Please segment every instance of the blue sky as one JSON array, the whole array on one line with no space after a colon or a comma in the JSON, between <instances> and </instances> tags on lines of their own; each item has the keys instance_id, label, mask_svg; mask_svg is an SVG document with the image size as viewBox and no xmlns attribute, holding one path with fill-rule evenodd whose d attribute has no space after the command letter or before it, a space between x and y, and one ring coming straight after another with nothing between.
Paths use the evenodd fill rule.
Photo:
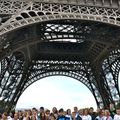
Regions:
<instances>
[{"instance_id":1,"label":"blue sky","mask_svg":"<svg viewBox=\"0 0 120 120\"><path fill-rule=\"evenodd\" d=\"M40 80L39 80L28 87L23 93L19 99L17 105L16 104L16 109L21 108L30 108L34 107L39 108L40 106L44 106L45 108L52 109L52 107L56 106L58 109L63 108L66 110L68 108L73 109L74 106L76 106L79 108L89 107L93 106L96 111L96 107L97 108L95 100L92 94L86 86L82 83L72 78L63 76L53 76L51 77L47 77Z\"/></svg>"}]
</instances>

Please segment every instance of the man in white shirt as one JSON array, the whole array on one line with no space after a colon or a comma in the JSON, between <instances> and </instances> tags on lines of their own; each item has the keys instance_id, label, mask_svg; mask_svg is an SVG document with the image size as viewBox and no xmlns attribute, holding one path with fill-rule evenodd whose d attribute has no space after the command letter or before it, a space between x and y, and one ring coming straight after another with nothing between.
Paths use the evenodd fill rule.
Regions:
<instances>
[{"instance_id":1,"label":"man in white shirt","mask_svg":"<svg viewBox=\"0 0 120 120\"><path fill-rule=\"evenodd\" d=\"M114 120L120 120L120 108L117 108L116 110L116 114L114 116Z\"/></svg>"}]
</instances>

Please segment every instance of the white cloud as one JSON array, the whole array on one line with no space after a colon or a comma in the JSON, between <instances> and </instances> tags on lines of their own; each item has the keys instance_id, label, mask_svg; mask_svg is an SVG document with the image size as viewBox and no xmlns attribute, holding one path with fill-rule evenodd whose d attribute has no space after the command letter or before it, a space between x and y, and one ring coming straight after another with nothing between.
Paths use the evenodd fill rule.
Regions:
<instances>
[{"instance_id":1,"label":"white cloud","mask_svg":"<svg viewBox=\"0 0 120 120\"><path fill-rule=\"evenodd\" d=\"M16 108L22 108L35 107L40 108L38 107L42 106L46 107L50 109L55 106L59 109L59 108L63 107L64 109L71 108L71 110L74 106L78 106L78 108L89 107L93 106L96 110L96 105L95 100L92 94L88 89L88 88L81 83L73 79L66 77L61 77L55 76L57 77L50 77L43 79L40 80L34 83L26 89L24 93L23 93L18 101ZM63 81L64 79L64 83Z\"/></svg>"}]
</instances>

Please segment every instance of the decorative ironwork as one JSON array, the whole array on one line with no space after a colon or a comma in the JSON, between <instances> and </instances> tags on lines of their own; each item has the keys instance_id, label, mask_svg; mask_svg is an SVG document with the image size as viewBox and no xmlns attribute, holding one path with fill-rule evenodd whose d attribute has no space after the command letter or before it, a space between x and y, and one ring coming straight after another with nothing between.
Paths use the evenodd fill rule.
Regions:
<instances>
[{"instance_id":1,"label":"decorative ironwork","mask_svg":"<svg viewBox=\"0 0 120 120\"><path fill-rule=\"evenodd\" d=\"M84 0L49 0L51 1L45 0L34 1L24 0L20 1L16 0L1 0L0 3L0 67L0 97L2 102L5 103L2 108L9 111L14 108L19 98L26 88L33 83L38 80L45 77L49 76L58 75L62 75L71 77L83 83L92 93L95 98L98 107L108 107L109 104L114 101L118 101L120 98L120 93L118 84L119 78L118 80L120 65L120 55L119 57L120 50L120 46L119 42L120 38L120 13L119 8L120 4L119 0L90 0L92 1Z\"/></svg>"},{"instance_id":2,"label":"decorative ironwork","mask_svg":"<svg viewBox=\"0 0 120 120\"><path fill-rule=\"evenodd\" d=\"M7 103L10 104L10 102L15 95L16 89L17 91L17 86L19 85L21 78L23 75L23 70L22 72L23 66L24 61L21 55L19 54L21 53L16 53L17 55L18 56L12 55L8 57L7 57L1 61L1 69L0 84L0 95L2 99L2 101L5 101L6 103L7 105ZM8 107L6 106L8 105L4 106L2 107Z\"/></svg>"},{"instance_id":3,"label":"decorative ironwork","mask_svg":"<svg viewBox=\"0 0 120 120\"><path fill-rule=\"evenodd\" d=\"M19 1L17 4L17 8L13 8L13 10L17 10L15 9L20 8L18 10L23 8L24 9L20 11L19 10L17 15L12 16L10 20L9 20L4 24L2 26L0 30L0 35L1 35L12 30L19 28L23 26L46 21L62 19L79 19L95 21L112 24L115 25L119 26L120 24L120 18L119 9L113 8L99 7L95 7L83 5L61 4L39 2L31 2L26 5L28 3L24 2L23 1L21 5ZM6 5L7 3L8 8L13 7L14 4L16 7L16 2L13 3L11 7L10 1L3 2L3 3L5 7ZM3 8L4 11L4 7ZM26 7L23 7L24 6ZM4 12L3 13L1 12L3 14Z\"/></svg>"}]
</instances>

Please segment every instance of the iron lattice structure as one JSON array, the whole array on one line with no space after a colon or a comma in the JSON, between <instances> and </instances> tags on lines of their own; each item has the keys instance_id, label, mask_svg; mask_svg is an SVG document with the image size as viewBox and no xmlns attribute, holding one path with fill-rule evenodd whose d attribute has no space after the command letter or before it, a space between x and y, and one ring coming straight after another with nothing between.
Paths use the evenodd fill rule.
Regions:
<instances>
[{"instance_id":1,"label":"iron lattice structure","mask_svg":"<svg viewBox=\"0 0 120 120\"><path fill-rule=\"evenodd\" d=\"M96 101L98 107L108 107L110 102L119 101L120 97L119 85L118 84L119 80L120 58L120 46L119 42L120 36L120 0L20 0L0 0L0 67L0 93L1 105L3 109L9 111L14 108L19 98L26 88L33 83L38 80L45 77L49 76L58 75L62 75L71 77L81 82L90 90L94 97Z\"/></svg>"}]
</instances>

